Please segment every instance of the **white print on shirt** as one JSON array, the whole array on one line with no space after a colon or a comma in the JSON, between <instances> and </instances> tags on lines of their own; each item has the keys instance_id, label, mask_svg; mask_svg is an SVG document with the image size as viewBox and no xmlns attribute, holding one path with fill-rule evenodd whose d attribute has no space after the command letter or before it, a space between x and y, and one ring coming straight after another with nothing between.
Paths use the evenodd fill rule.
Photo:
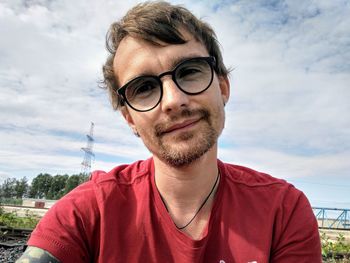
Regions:
<instances>
[{"instance_id":1,"label":"white print on shirt","mask_svg":"<svg viewBox=\"0 0 350 263\"><path fill-rule=\"evenodd\" d=\"M224 260L220 260L219 263L225 263L225 261Z\"/></svg>"},{"instance_id":2,"label":"white print on shirt","mask_svg":"<svg viewBox=\"0 0 350 263\"><path fill-rule=\"evenodd\" d=\"M256 261L248 261L250 262L246 262L249 263L259 263Z\"/></svg>"}]
</instances>

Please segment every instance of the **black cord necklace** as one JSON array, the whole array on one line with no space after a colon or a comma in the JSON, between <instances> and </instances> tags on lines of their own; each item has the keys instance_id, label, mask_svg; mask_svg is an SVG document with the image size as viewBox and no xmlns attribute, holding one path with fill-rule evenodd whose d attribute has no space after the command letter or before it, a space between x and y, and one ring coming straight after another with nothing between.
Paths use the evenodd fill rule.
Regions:
<instances>
[{"instance_id":1,"label":"black cord necklace","mask_svg":"<svg viewBox=\"0 0 350 263\"><path fill-rule=\"evenodd\" d=\"M174 223L177 229L181 230L185 228L190 225L204 206L213 192L217 184L218 180L220 176L220 172L218 172L218 174L216 178L215 182L211 190L198 209L194 215L190 220L188 223L181 227L178 226ZM161 200L162 200L168 213L169 213L169 211L166 204L165 205L165 201L160 193ZM159 190L157 191L159 192Z\"/></svg>"}]
</instances>

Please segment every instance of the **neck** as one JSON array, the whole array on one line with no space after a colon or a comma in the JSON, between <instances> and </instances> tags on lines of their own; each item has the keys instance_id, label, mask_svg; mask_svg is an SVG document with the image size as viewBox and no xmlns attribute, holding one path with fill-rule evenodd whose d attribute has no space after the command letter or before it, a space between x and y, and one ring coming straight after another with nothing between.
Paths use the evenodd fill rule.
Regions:
<instances>
[{"instance_id":1,"label":"neck","mask_svg":"<svg viewBox=\"0 0 350 263\"><path fill-rule=\"evenodd\" d=\"M217 149L214 147L203 156L190 165L179 167L172 167L162 161L156 157L154 157L155 173L155 179L158 190L167 202L172 202L178 206L185 205L188 207L188 203L192 203L198 199L200 203L201 197L206 195L214 183L218 173L217 160Z\"/></svg>"},{"instance_id":2,"label":"neck","mask_svg":"<svg viewBox=\"0 0 350 263\"><path fill-rule=\"evenodd\" d=\"M162 197L167 210L176 226L193 238L198 239L203 235L203 231L209 220L211 208L219 182L218 178L217 155L216 147L214 147L202 157L190 165L183 167L171 167L154 156L155 172L155 182L159 192ZM195 215L199 208L200 208L199 214ZM182 225L187 227L182 229Z\"/></svg>"}]
</instances>

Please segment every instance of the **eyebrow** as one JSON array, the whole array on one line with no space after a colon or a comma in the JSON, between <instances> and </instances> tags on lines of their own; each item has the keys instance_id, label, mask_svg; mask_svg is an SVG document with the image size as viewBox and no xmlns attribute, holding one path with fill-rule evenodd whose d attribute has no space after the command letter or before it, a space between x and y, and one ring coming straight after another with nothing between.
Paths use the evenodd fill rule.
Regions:
<instances>
[{"instance_id":1,"label":"eyebrow","mask_svg":"<svg viewBox=\"0 0 350 263\"><path fill-rule=\"evenodd\" d=\"M204 56L197 53L192 53L182 56L178 56L170 59L170 68L169 70L158 73L149 73L146 71L140 73L126 81L126 82L123 86L136 78L144 76L154 76L158 77L161 74L165 72L174 70L175 67L179 64L186 60L191 58L200 57Z\"/></svg>"},{"instance_id":2,"label":"eyebrow","mask_svg":"<svg viewBox=\"0 0 350 263\"><path fill-rule=\"evenodd\" d=\"M201 57L201 55L193 53L194 54L188 54L185 56L180 56L176 57L171 60L171 69L168 70L173 70L177 65L188 59L192 58Z\"/></svg>"}]
</instances>

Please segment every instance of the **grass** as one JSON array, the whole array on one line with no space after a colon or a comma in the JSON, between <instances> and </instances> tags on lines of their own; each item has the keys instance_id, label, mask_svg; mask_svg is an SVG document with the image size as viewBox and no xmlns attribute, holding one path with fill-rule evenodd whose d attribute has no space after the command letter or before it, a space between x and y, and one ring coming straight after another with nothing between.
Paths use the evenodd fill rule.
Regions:
<instances>
[{"instance_id":1,"label":"grass","mask_svg":"<svg viewBox=\"0 0 350 263\"><path fill-rule=\"evenodd\" d=\"M10 198L0 198L0 204L7 205L20 205L18 206L22 205L23 201L22 199Z\"/></svg>"},{"instance_id":2,"label":"grass","mask_svg":"<svg viewBox=\"0 0 350 263\"><path fill-rule=\"evenodd\" d=\"M340 234L339 234L335 241L331 241L329 237L324 233L322 233L321 236L322 251L322 255L324 260L323 262L335 262L339 262L350 263L350 243L346 241L344 235Z\"/></svg>"},{"instance_id":3,"label":"grass","mask_svg":"<svg viewBox=\"0 0 350 263\"><path fill-rule=\"evenodd\" d=\"M34 215L28 211L27 212L25 217L20 217L14 212L8 213L10 212L4 212L2 208L0 208L0 226L5 226L15 228L23 228L34 229L40 219L38 216Z\"/></svg>"}]
</instances>

